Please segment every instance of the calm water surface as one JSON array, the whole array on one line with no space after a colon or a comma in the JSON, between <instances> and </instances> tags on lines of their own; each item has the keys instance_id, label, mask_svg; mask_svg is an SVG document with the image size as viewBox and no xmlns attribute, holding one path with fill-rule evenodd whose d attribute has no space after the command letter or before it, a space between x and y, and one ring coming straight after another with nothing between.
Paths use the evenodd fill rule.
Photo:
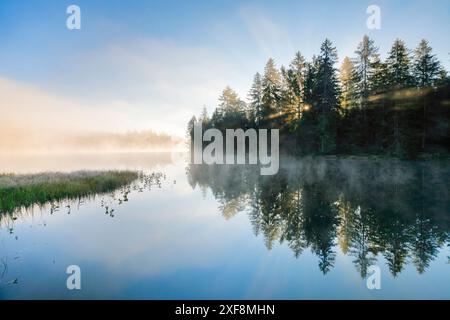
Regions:
<instances>
[{"instance_id":1,"label":"calm water surface","mask_svg":"<svg viewBox=\"0 0 450 320\"><path fill-rule=\"evenodd\" d=\"M21 210L13 214L0 214L0 299L32 298L209 299L320 299L450 298L450 167L448 162L410 162L329 158L283 159L281 171L275 176L259 176L259 169L252 166L219 166L187 165L182 154L135 154L36 156L0 156L0 172L29 172L116 169L144 170L147 177L112 193ZM70 265L80 265L82 289L69 291L66 287L66 268ZM371 264L381 268L381 290L368 290L366 284Z\"/></svg>"}]
</instances>

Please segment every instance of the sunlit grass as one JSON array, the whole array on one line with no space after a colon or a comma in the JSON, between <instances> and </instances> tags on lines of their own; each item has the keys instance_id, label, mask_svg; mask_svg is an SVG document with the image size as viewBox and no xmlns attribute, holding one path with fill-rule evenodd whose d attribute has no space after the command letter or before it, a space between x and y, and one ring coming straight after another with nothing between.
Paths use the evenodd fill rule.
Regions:
<instances>
[{"instance_id":1,"label":"sunlit grass","mask_svg":"<svg viewBox=\"0 0 450 320\"><path fill-rule=\"evenodd\" d=\"M70 173L45 173L26 175L4 174L0 174L0 213L9 213L20 207L29 207L36 204L42 205L49 202L83 197L99 193L103 193L112 191L122 186L129 184L138 178L138 173L131 171L78 171Z\"/></svg>"}]
</instances>

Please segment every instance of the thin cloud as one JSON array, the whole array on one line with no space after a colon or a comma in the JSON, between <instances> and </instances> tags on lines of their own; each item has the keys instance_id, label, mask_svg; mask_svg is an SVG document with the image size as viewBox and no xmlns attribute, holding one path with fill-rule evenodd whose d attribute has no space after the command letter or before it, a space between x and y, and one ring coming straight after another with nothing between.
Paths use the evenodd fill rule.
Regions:
<instances>
[{"instance_id":1,"label":"thin cloud","mask_svg":"<svg viewBox=\"0 0 450 320\"><path fill-rule=\"evenodd\" d=\"M280 24L278 24L259 8L251 6L247 6L240 9L240 15L252 38L258 47L258 50L263 52L266 57L282 57L287 52L294 52L294 45L288 31L283 28Z\"/></svg>"}]
</instances>

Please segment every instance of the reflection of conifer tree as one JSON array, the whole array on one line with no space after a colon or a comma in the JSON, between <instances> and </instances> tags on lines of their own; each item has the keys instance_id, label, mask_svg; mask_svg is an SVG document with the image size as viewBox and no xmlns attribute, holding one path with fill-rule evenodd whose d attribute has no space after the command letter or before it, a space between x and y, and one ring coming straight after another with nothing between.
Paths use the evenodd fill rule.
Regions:
<instances>
[{"instance_id":1,"label":"reflection of conifer tree","mask_svg":"<svg viewBox=\"0 0 450 320\"><path fill-rule=\"evenodd\" d=\"M394 276L401 272L409 256L420 274L424 272L437 255L440 248L448 245L449 237L448 210L450 203L446 195L450 189L450 169L447 163L430 163L418 165L410 162L400 162L334 161L325 161L316 158L312 160L292 161L287 168L280 168L279 174L274 176L261 176L257 167L249 166L189 165L186 171L191 187L209 188L219 203L225 218L229 218L238 213L247 211L256 234L262 233L269 249L275 241L286 241L297 257L307 246L319 257L319 269L326 274L333 267L335 256L334 248L337 240L342 251L356 258L353 262L363 278L378 252L384 256L391 272Z\"/></svg>"},{"instance_id":2,"label":"reflection of conifer tree","mask_svg":"<svg viewBox=\"0 0 450 320\"><path fill-rule=\"evenodd\" d=\"M335 254L333 250L336 233L336 229L338 222L337 210L333 203L326 199L326 194L324 186L320 184L316 184L314 185L305 185L303 196L303 206L305 233L305 239L313 251L319 258L319 269L325 274L334 266Z\"/></svg>"},{"instance_id":3,"label":"reflection of conifer tree","mask_svg":"<svg viewBox=\"0 0 450 320\"><path fill-rule=\"evenodd\" d=\"M372 250L370 222L371 216L370 214L364 210L363 211L359 205L358 207L354 212L353 224L351 241L351 245L350 254L355 257L354 263L362 278L366 278L367 272L368 267L376 262L376 258L371 254L373 250Z\"/></svg>"},{"instance_id":4,"label":"reflection of conifer tree","mask_svg":"<svg viewBox=\"0 0 450 320\"><path fill-rule=\"evenodd\" d=\"M284 204L289 194L286 190L287 186L285 175L279 172L279 174L274 176L262 176L260 181L261 189L261 228L265 238L267 248L271 249L275 240L279 238L282 224L282 217L281 213L284 208Z\"/></svg>"},{"instance_id":5,"label":"reflection of conifer tree","mask_svg":"<svg viewBox=\"0 0 450 320\"><path fill-rule=\"evenodd\" d=\"M331 249L334 244L331 239L326 239L329 240L320 244L320 248L316 248L315 251L319 258L319 267L320 271L324 274L328 273L332 268L334 264L336 253Z\"/></svg>"},{"instance_id":6,"label":"reflection of conifer tree","mask_svg":"<svg viewBox=\"0 0 450 320\"><path fill-rule=\"evenodd\" d=\"M280 240L281 242L285 240L289 242L289 247L293 250L295 257L299 257L303 251L303 249L307 246L304 239L303 229L302 196L302 191L299 186L296 190L291 191L290 203L283 212L283 220L285 221L282 235Z\"/></svg>"},{"instance_id":7,"label":"reflection of conifer tree","mask_svg":"<svg viewBox=\"0 0 450 320\"><path fill-rule=\"evenodd\" d=\"M382 231L383 233L382 238L384 251L383 255L387 262L389 269L393 276L395 276L401 272L406 262L406 258L408 257L408 250L409 238L408 225L397 212L393 212L392 217L386 215L382 218L386 221L382 224L383 228Z\"/></svg>"},{"instance_id":8,"label":"reflection of conifer tree","mask_svg":"<svg viewBox=\"0 0 450 320\"><path fill-rule=\"evenodd\" d=\"M252 192L251 200L250 204L249 219L253 228L253 231L256 236L259 235L260 231L261 211L259 192L259 190L255 188Z\"/></svg>"},{"instance_id":9,"label":"reflection of conifer tree","mask_svg":"<svg viewBox=\"0 0 450 320\"><path fill-rule=\"evenodd\" d=\"M227 199L223 198L219 199L220 204L219 207L220 212L221 211L222 215L226 220L230 219L235 216L238 212L243 211L245 207L243 199L240 197L236 197L238 198Z\"/></svg>"},{"instance_id":10,"label":"reflection of conifer tree","mask_svg":"<svg viewBox=\"0 0 450 320\"><path fill-rule=\"evenodd\" d=\"M341 198L337 203L337 206L339 214L339 220L340 222L337 230L338 238L338 242L341 249L344 254L347 254L351 245L351 236L353 225L353 217L352 213L353 213L355 209L351 207L350 203L342 200Z\"/></svg>"},{"instance_id":11,"label":"reflection of conifer tree","mask_svg":"<svg viewBox=\"0 0 450 320\"><path fill-rule=\"evenodd\" d=\"M428 219L422 215L418 215L414 229L413 235L414 237L412 247L413 262L417 269L420 274L424 272L426 268L428 268L430 264L438 254L438 248L439 246L435 234L435 230L436 226Z\"/></svg>"},{"instance_id":12,"label":"reflection of conifer tree","mask_svg":"<svg viewBox=\"0 0 450 320\"><path fill-rule=\"evenodd\" d=\"M385 249L384 256L388 263L389 269L393 276L395 276L401 272L406 261L407 253L407 248L403 244L401 238L401 234L397 233L392 236Z\"/></svg>"},{"instance_id":13,"label":"reflection of conifer tree","mask_svg":"<svg viewBox=\"0 0 450 320\"><path fill-rule=\"evenodd\" d=\"M404 197L411 197L408 187L409 184L396 182L395 174L401 171L401 167L397 162L391 169L390 174L394 175L392 183L384 188L377 199L384 199L382 206L378 205L379 208L376 216L377 222L376 221L377 234L374 238L381 250L387 262L390 271L394 277L402 271L409 253L409 249L411 237L410 236L413 222L411 215L411 208L408 201Z\"/></svg>"},{"instance_id":14,"label":"reflection of conifer tree","mask_svg":"<svg viewBox=\"0 0 450 320\"><path fill-rule=\"evenodd\" d=\"M448 258L448 262L450 265L450 256L446 257ZM449 247L450 250L450 242L447 246Z\"/></svg>"},{"instance_id":15,"label":"reflection of conifer tree","mask_svg":"<svg viewBox=\"0 0 450 320\"><path fill-rule=\"evenodd\" d=\"M414 184L417 189L413 191L417 196L418 208L412 234L412 242L411 246L412 254L412 260L417 270L421 275L429 266L431 261L437 256L440 245L439 242L439 225L433 220L431 216L427 214L428 209L427 198L431 194L437 190L430 190L426 181L426 171L424 166L421 166L419 173L417 175L419 177Z\"/></svg>"}]
</instances>

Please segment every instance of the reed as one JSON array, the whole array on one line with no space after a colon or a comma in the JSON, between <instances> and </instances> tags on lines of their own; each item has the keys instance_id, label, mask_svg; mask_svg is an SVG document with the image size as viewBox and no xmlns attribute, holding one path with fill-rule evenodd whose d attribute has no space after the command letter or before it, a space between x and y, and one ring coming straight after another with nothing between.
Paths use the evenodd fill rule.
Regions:
<instances>
[{"instance_id":1,"label":"reed","mask_svg":"<svg viewBox=\"0 0 450 320\"><path fill-rule=\"evenodd\" d=\"M79 171L70 173L44 173L24 175L8 174L0 174L0 213L11 213L16 209L22 207L26 208L36 204L44 204L49 202L67 199L74 199L100 193L110 192L118 188L131 183L138 178L138 173L133 171Z\"/></svg>"}]
</instances>

